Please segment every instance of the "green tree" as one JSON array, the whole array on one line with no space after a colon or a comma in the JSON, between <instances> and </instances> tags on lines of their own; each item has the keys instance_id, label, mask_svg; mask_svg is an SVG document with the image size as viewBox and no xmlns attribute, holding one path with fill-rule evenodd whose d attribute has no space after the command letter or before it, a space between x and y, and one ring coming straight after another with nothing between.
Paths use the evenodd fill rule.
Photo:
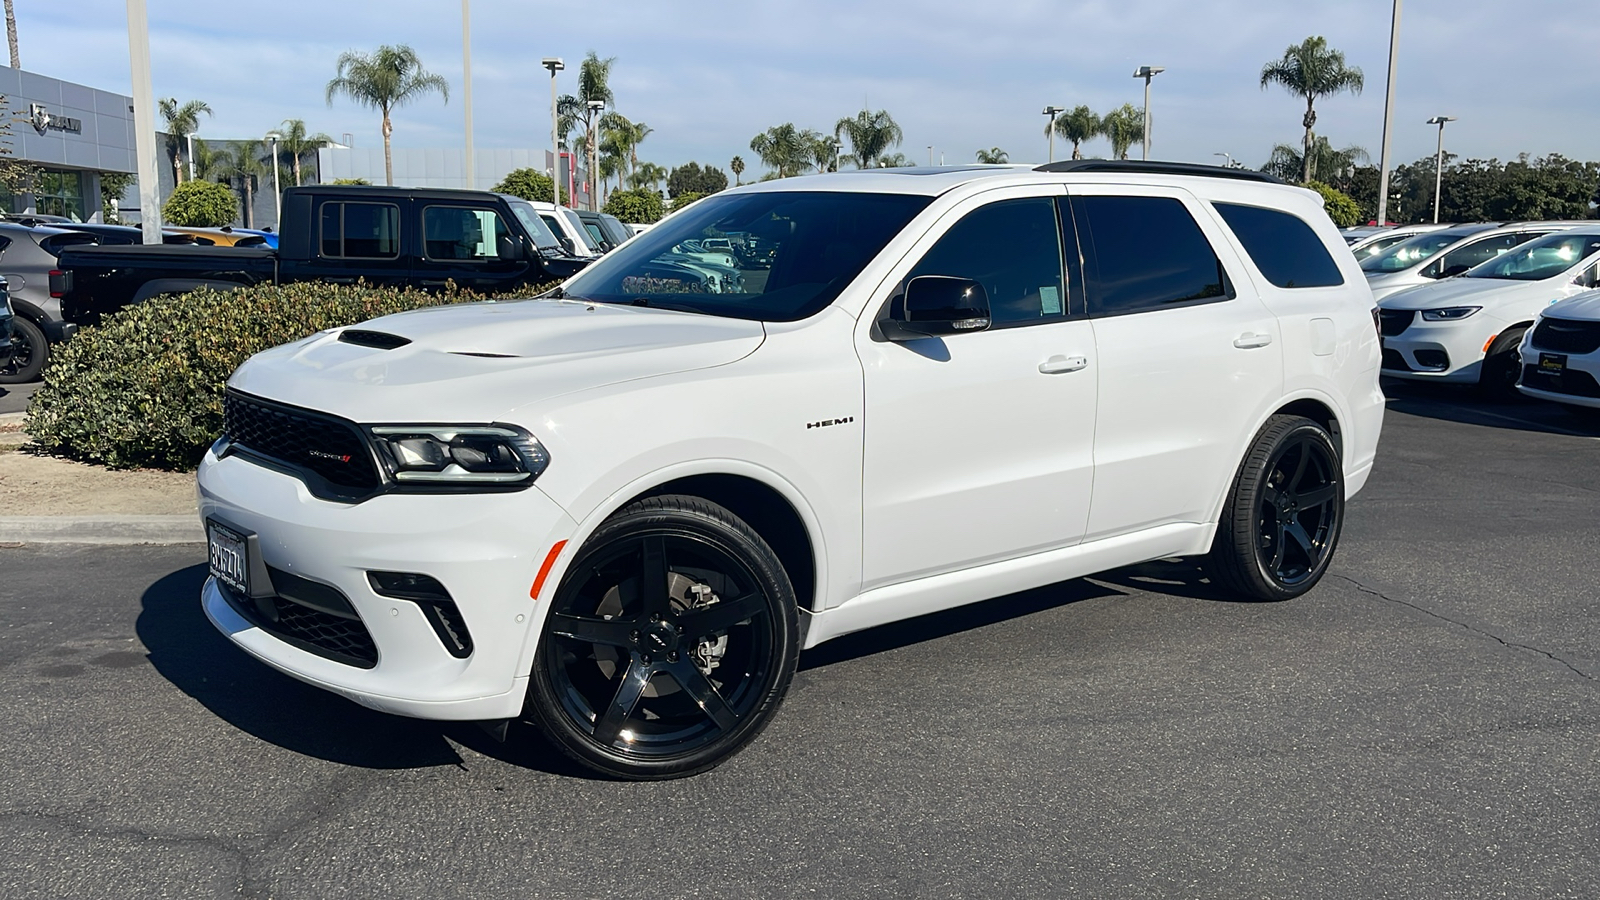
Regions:
<instances>
[{"instance_id":1,"label":"green tree","mask_svg":"<svg viewBox=\"0 0 1600 900\"><path fill-rule=\"evenodd\" d=\"M590 100L608 106L614 105L615 97L608 83L615 57L601 59L591 49L581 64L578 75L578 92L574 95L562 95L558 101L558 131L563 135L568 135L581 124L583 133L581 144L575 140L571 145L588 159L587 169L598 170L599 137L596 133L600 118L598 110L590 107ZM596 208L597 191L591 190L590 209Z\"/></svg>"},{"instance_id":2,"label":"green tree","mask_svg":"<svg viewBox=\"0 0 1600 900\"><path fill-rule=\"evenodd\" d=\"M190 227L221 227L235 220L239 201L237 194L227 186L210 181L196 180L178 185L162 207L162 214L165 220L174 225Z\"/></svg>"},{"instance_id":3,"label":"green tree","mask_svg":"<svg viewBox=\"0 0 1600 900\"><path fill-rule=\"evenodd\" d=\"M355 186L364 185L371 185L370 181L364 178L355 177L357 178L336 178L327 183L333 185Z\"/></svg>"},{"instance_id":4,"label":"green tree","mask_svg":"<svg viewBox=\"0 0 1600 900\"><path fill-rule=\"evenodd\" d=\"M1282 85L1288 92L1304 99L1307 107L1302 120L1304 128L1301 182L1310 182L1316 173L1313 129L1317 120L1314 104L1317 99L1348 91L1358 95L1365 85L1361 68L1347 66L1344 53L1330 48L1323 36L1310 36L1297 45L1290 45L1280 59L1266 63L1260 74L1260 86L1264 90L1274 84Z\"/></svg>"},{"instance_id":5,"label":"green tree","mask_svg":"<svg viewBox=\"0 0 1600 900\"><path fill-rule=\"evenodd\" d=\"M733 171L736 177L736 186L743 183L741 177L746 168L743 160L741 156L735 155L730 162L730 170Z\"/></svg>"},{"instance_id":6,"label":"green tree","mask_svg":"<svg viewBox=\"0 0 1600 900\"><path fill-rule=\"evenodd\" d=\"M222 174L223 169L230 164L233 154L224 143L214 147L212 142L196 139L194 143L194 161L196 180L216 181Z\"/></svg>"},{"instance_id":7,"label":"green tree","mask_svg":"<svg viewBox=\"0 0 1600 900\"><path fill-rule=\"evenodd\" d=\"M668 171L661 165L650 162L644 162L628 178L630 187L634 189L642 189L647 186L652 191L657 191L659 183L668 177Z\"/></svg>"},{"instance_id":8,"label":"green tree","mask_svg":"<svg viewBox=\"0 0 1600 900\"><path fill-rule=\"evenodd\" d=\"M696 162L692 161L681 166L675 167L667 177L667 189L669 196L675 199L688 193L704 196L720 192L728 187L726 175L721 170L709 165L702 167Z\"/></svg>"},{"instance_id":9,"label":"green tree","mask_svg":"<svg viewBox=\"0 0 1600 900\"><path fill-rule=\"evenodd\" d=\"M837 170L842 144L836 136L819 135L813 142L811 148L811 159L820 174Z\"/></svg>"},{"instance_id":10,"label":"green tree","mask_svg":"<svg viewBox=\"0 0 1600 900\"><path fill-rule=\"evenodd\" d=\"M614 216L625 223L638 224L649 224L659 220L664 213L664 204L659 193L650 190L635 189L615 191L608 199L602 211Z\"/></svg>"},{"instance_id":11,"label":"green tree","mask_svg":"<svg viewBox=\"0 0 1600 900\"><path fill-rule=\"evenodd\" d=\"M1333 148L1326 136L1316 136L1312 145L1311 169L1316 172L1324 179L1323 183L1336 186L1349 180L1357 166L1368 161L1369 157L1364 148L1354 145L1339 149ZM1269 159L1262 167L1262 171L1286 181L1297 182L1306 169L1301 149L1289 144L1276 144Z\"/></svg>"},{"instance_id":12,"label":"green tree","mask_svg":"<svg viewBox=\"0 0 1600 900\"><path fill-rule=\"evenodd\" d=\"M448 102L448 82L441 76L426 72L412 47L402 44L397 46L381 45L371 54L347 51L338 58L335 77L326 84L326 103L331 107L338 96L343 95L360 105L380 111L386 170L386 184L393 185L391 138L393 129L391 111L435 91Z\"/></svg>"},{"instance_id":13,"label":"green tree","mask_svg":"<svg viewBox=\"0 0 1600 900\"><path fill-rule=\"evenodd\" d=\"M165 123L168 150L174 170L174 185L183 182L183 170L185 135L198 131L198 116L203 113L209 116L213 114L211 109L204 101L192 100L180 105L174 97L158 100L158 109Z\"/></svg>"},{"instance_id":14,"label":"green tree","mask_svg":"<svg viewBox=\"0 0 1600 900\"><path fill-rule=\"evenodd\" d=\"M0 186L15 193L24 192L41 172L37 166L15 159L12 154L10 137L13 119L0 115ZM0 107L4 107L6 96L0 94Z\"/></svg>"},{"instance_id":15,"label":"green tree","mask_svg":"<svg viewBox=\"0 0 1600 900\"><path fill-rule=\"evenodd\" d=\"M798 174L810 166L814 144L820 136L816 131L797 129L793 122L771 127L751 140L750 147L779 178Z\"/></svg>"},{"instance_id":16,"label":"green tree","mask_svg":"<svg viewBox=\"0 0 1600 900\"><path fill-rule=\"evenodd\" d=\"M238 185L243 193L244 212L243 219L245 228L254 228L253 216L254 192L271 172L259 152L266 148L242 141L222 162L217 175L231 184Z\"/></svg>"},{"instance_id":17,"label":"green tree","mask_svg":"<svg viewBox=\"0 0 1600 900\"><path fill-rule=\"evenodd\" d=\"M993 147L987 150L979 149L976 153L976 158L977 162L985 164L1003 164L1009 161L1007 152L998 147Z\"/></svg>"},{"instance_id":18,"label":"green tree","mask_svg":"<svg viewBox=\"0 0 1600 900\"><path fill-rule=\"evenodd\" d=\"M495 192L506 194L532 201L553 202L554 183L551 177L532 168L519 168L509 172L491 189Z\"/></svg>"},{"instance_id":19,"label":"green tree","mask_svg":"<svg viewBox=\"0 0 1600 900\"><path fill-rule=\"evenodd\" d=\"M100 192L102 203L102 219L108 223L117 224L119 218L113 203L119 201L129 186L135 183L136 177L133 173L101 172L99 176Z\"/></svg>"},{"instance_id":20,"label":"green tree","mask_svg":"<svg viewBox=\"0 0 1600 900\"><path fill-rule=\"evenodd\" d=\"M1325 210L1335 225L1342 228L1357 225L1362 221L1359 207L1352 198L1328 184L1316 181L1306 183L1306 187L1316 191L1323 197Z\"/></svg>"},{"instance_id":21,"label":"green tree","mask_svg":"<svg viewBox=\"0 0 1600 900\"><path fill-rule=\"evenodd\" d=\"M1142 141L1144 128L1144 115L1142 110L1129 103L1105 115L1101 121L1102 127L1101 133L1111 141L1114 159L1127 160L1129 149L1134 143Z\"/></svg>"},{"instance_id":22,"label":"green tree","mask_svg":"<svg viewBox=\"0 0 1600 900\"><path fill-rule=\"evenodd\" d=\"M855 116L839 119L835 126L834 137L847 139L851 147L851 155L859 168L871 167L887 150L899 146L903 139L903 131L886 110L871 112L864 109Z\"/></svg>"},{"instance_id":23,"label":"green tree","mask_svg":"<svg viewBox=\"0 0 1600 900\"><path fill-rule=\"evenodd\" d=\"M668 208L668 212L676 212L685 207L702 198L704 195L691 191L675 196L672 200Z\"/></svg>"},{"instance_id":24,"label":"green tree","mask_svg":"<svg viewBox=\"0 0 1600 900\"><path fill-rule=\"evenodd\" d=\"M1056 134L1072 143L1072 159L1082 159L1081 144L1106 132L1106 123L1086 105L1079 105L1069 112L1057 118L1054 124Z\"/></svg>"},{"instance_id":25,"label":"green tree","mask_svg":"<svg viewBox=\"0 0 1600 900\"><path fill-rule=\"evenodd\" d=\"M309 134L304 119L292 118L283 121L280 126L279 150L290 158L292 167L293 184L297 186L302 185L302 159L325 145L332 143L332 139L324 133Z\"/></svg>"},{"instance_id":26,"label":"green tree","mask_svg":"<svg viewBox=\"0 0 1600 900\"><path fill-rule=\"evenodd\" d=\"M885 168L912 167L916 165L915 161L901 152L897 152L892 154L881 156L876 160L876 167Z\"/></svg>"}]
</instances>

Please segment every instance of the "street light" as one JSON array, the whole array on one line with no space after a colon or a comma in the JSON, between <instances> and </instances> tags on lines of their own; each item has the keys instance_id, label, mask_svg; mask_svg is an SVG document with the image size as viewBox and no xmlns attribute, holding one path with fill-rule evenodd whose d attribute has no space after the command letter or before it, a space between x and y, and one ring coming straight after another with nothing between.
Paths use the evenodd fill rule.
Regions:
<instances>
[{"instance_id":1,"label":"street light","mask_svg":"<svg viewBox=\"0 0 1600 900\"><path fill-rule=\"evenodd\" d=\"M1225 152L1214 152L1212 155L1224 157L1225 161L1225 168L1242 168L1242 164L1237 163L1229 153Z\"/></svg>"},{"instance_id":2,"label":"street light","mask_svg":"<svg viewBox=\"0 0 1600 900\"><path fill-rule=\"evenodd\" d=\"M275 204L275 212L274 225L281 234L281 190L279 176L279 169L278 144L282 136L277 132L270 132L265 136L271 142L272 156L272 168Z\"/></svg>"},{"instance_id":3,"label":"street light","mask_svg":"<svg viewBox=\"0 0 1600 900\"><path fill-rule=\"evenodd\" d=\"M589 167L586 178L589 188L589 201L590 211L598 210L596 173L598 168L597 155L598 133L598 119L600 112L605 106L605 101L600 99L589 99L586 104L591 113L591 124L588 142Z\"/></svg>"},{"instance_id":4,"label":"street light","mask_svg":"<svg viewBox=\"0 0 1600 900\"><path fill-rule=\"evenodd\" d=\"M1042 114L1048 116L1050 121L1047 127L1048 148L1048 157L1047 162L1053 162L1053 139L1055 131L1054 127L1057 115L1064 111L1063 107L1049 105L1042 110Z\"/></svg>"},{"instance_id":5,"label":"street light","mask_svg":"<svg viewBox=\"0 0 1600 900\"><path fill-rule=\"evenodd\" d=\"M1427 120L1425 124L1438 125L1438 144L1436 154L1436 176L1433 221L1436 225L1439 220L1442 178L1442 154L1443 134L1446 123L1456 121L1458 117L1444 116L1436 116Z\"/></svg>"},{"instance_id":6,"label":"street light","mask_svg":"<svg viewBox=\"0 0 1600 900\"><path fill-rule=\"evenodd\" d=\"M927 145L927 149L929 154L929 166L932 167L933 165L933 157L934 145Z\"/></svg>"},{"instance_id":7,"label":"street light","mask_svg":"<svg viewBox=\"0 0 1600 900\"><path fill-rule=\"evenodd\" d=\"M465 187L470 190L475 188L475 172L471 61L470 12L470 0L462 0L462 27L463 47L465 140L464 173Z\"/></svg>"},{"instance_id":8,"label":"street light","mask_svg":"<svg viewBox=\"0 0 1600 900\"><path fill-rule=\"evenodd\" d=\"M188 132L184 135L186 143L186 153L188 161L188 174L191 181L195 180L195 167L193 149L193 137L198 132Z\"/></svg>"},{"instance_id":9,"label":"street light","mask_svg":"<svg viewBox=\"0 0 1600 900\"><path fill-rule=\"evenodd\" d=\"M541 64L551 72L552 157L553 162L552 177L554 191L553 198L556 206L561 206L560 175L560 154L558 132L557 95L556 73L564 69L564 62L561 58L548 57L542 59Z\"/></svg>"},{"instance_id":10,"label":"street light","mask_svg":"<svg viewBox=\"0 0 1600 900\"><path fill-rule=\"evenodd\" d=\"M1397 53L1403 0L1394 0L1392 13L1390 45L1381 147L1377 218L1375 224L1381 226L1386 225L1389 200L1388 194L1390 161L1390 149L1397 63Z\"/></svg>"},{"instance_id":11,"label":"street light","mask_svg":"<svg viewBox=\"0 0 1600 900\"><path fill-rule=\"evenodd\" d=\"M1151 82L1154 76L1166 71L1162 66L1142 66L1132 74L1134 78L1144 78L1143 141L1142 159L1149 160L1151 137L1150 100Z\"/></svg>"}]
</instances>

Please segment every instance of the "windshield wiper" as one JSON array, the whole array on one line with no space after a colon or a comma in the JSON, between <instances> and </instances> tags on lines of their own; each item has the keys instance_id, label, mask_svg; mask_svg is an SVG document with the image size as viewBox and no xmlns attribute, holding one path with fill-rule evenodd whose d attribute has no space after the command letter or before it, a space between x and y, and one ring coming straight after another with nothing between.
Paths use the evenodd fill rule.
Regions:
<instances>
[{"instance_id":1,"label":"windshield wiper","mask_svg":"<svg viewBox=\"0 0 1600 900\"><path fill-rule=\"evenodd\" d=\"M630 301L629 305L648 308L699 314L709 314L705 310L684 304L666 303L655 301L645 297L638 297Z\"/></svg>"}]
</instances>

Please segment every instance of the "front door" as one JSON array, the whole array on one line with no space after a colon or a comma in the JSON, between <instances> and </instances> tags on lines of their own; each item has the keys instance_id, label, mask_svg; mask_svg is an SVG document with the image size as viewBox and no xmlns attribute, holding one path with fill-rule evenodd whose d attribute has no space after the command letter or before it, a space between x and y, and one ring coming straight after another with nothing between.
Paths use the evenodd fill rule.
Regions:
<instances>
[{"instance_id":1,"label":"front door","mask_svg":"<svg viewBox=\"0 0 1600 900\"><path fill-rule=\"evenodd\" d=\"M420 202L420 245L414 269L418 283L424 288L441 288L449 282L459 287L485 293L512 289L522 283L531 266L516 234L496 209L462 204L426 204Z\"/></svg>"},{"instance_id":2,"label":"front door","mask_svg":"<svg viewBox=\"0 0 1600 900\"><path fill-rule=\"evenodd\" d=\"M994 321L989 331L898 343L862 331L857 343L865 374L863 589L868 589L1075 544L1084 534L1090 499L1097 371L1091 327L1064 271L1057 196L1021 196L998 191L952 210L909 257L914 262L895 280L899 290L912 276L943 275L970 278L985 285Z\"/></svg>"}]
</instances>

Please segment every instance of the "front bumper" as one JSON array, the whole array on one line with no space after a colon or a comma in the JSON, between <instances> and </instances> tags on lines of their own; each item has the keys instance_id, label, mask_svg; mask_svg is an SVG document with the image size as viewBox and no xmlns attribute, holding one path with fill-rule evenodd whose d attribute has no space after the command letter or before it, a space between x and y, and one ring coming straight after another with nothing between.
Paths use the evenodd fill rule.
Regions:
<instances>
[{"instance_id":1,"label":"front bumper","mask_svg":"<svg viewBox=\"0 0 1600 900\"><path fill-rule=\"evenodd\" d=\"M1454 383L1477 383L1480 377L1486 346L1510 324L1480 312L1466 319L1446 322L1428 322L1418 313L1411 324L1400 334L1382 337L1383 356L1382 375L1422 381L1436 381Z\"/></svg>"},{"instance_id":2,"label":"front bumper","mask_svg":"<svg viewBox=\"0 0 1600 900\"><path fill-rule=\"evenodd\" d=\"M266 567L334 589L347 598L376 651L369 668L351 664L311 642L294 640L251 621L229 602L232 592L209 578L203 591L202 604L212 623L244 651L286 674L384 712L433 719L471 720L515 717L521 712L528 673L524 657L536 619L530 588L550 546L570 536L576 524L537 487L517 493L430 495L384 494L354 505L314 498L298 479L233 455L220 460L208 452L197 476L201 516L256 538L250 546ZM420 603L378 595L367 578L372 570L430 575L448 590L471 637L471 654L462 659L450 653ZM247 607L248 599L232 596L234 603Z\"/></svg>"},{"instance_id":3,"label":"front bumper","mask_svg":"<svg viewBox=\"0 0 1600 900\"><path fill-rule=\"evenodd\" d=\"M1565 370L1555 377L1540 371L1540 353L1559 353L1534 346L1532 340L1534 329L1530 329L1520 348L1523 367L1517 387L1525 395L1570 405L1600 409L1600 350L1586 354L1561 353L1565 358Z\"/></svg>"}]
</instances>

